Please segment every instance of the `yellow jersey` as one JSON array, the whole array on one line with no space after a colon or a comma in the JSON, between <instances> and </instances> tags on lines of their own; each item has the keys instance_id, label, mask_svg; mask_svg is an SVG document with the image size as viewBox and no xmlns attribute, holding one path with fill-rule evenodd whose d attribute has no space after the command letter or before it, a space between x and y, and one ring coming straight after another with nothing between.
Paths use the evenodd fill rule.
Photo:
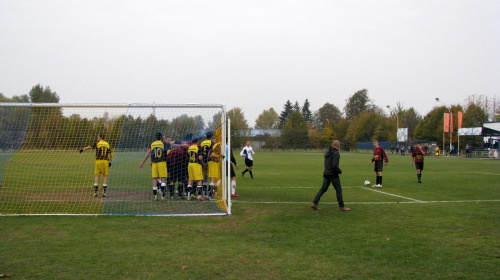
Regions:
<instances>
[{"instance_id":1,"label":"yellow jersey","mask_svg":"<svg viewBox=\"0 0 500 280\"><path fill-rule=\"evenodd\" d=\"M96 160L104 160L111 161L111 150L109 145L107 141L101 140L93 145L92 148L96 149Z\"/></svg>"},{"instance_id":2,"label":"yellow jersey","mask_svg":"<svg viewBox=\"0 0 500 280\"><path fill-rule=\"evenodd\" d=\"M166 161L166 153L164 149L164 144L162 141L158 140L151 144L150 153L151 158L151 162L154 163Z\"/></svg>"},{"instance_id":3,"label":"yellow jersey","mask_svg":"<svg viewBox=\"0 0 500 280\"><path fill-rule=\"evenodd\" d=\"M198 146L199 145L193 144L195 145L191 145L188 149L189 163L200 163L199 158L197 158L201 155L201 151Z\"/></svg>"}]
</instances>

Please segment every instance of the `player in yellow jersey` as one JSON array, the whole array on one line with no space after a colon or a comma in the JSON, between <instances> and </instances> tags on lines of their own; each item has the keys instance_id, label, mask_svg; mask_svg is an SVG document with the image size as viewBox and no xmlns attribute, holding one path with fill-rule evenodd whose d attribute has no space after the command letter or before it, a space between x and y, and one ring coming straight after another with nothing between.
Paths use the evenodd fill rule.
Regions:
<instances>
[{"instance_id":1,"label":"player in yellow jersey","mask_svg":"<svg viewBox=\"0 0 500 280\"><path fill-rule=\"evenodd\" d=\"M112 153L109 144L104 139L104 134L99 134L97 138L99 142L97 142L91 146L87 146L79 150L81 154L84 150L92 149L96 149L96 154L94 184L94 197L98 197L98 192L99 186L98 184L99 180L99 176L102 175L103 187L103 197L107 197L107 183L109 168L111 165L112 157Z\"/></svg>"},{"instance_id":2,"label":"player in yellow jersey","mask_svg":"<svg viewBox=\"0 0 500 280\"><path fill-rule=\"evenodd\" d=\"M153 189L154 201L158 200L158 193L157 180L160 179L161 183L160 190L161 188L161 200L165 200L166 188L166 184L165 179L167 176L166 155L167 156L164 143L161 141L163 137L162 133L158 132L156 135L156 141L151 144L150 151L146 155L143 160L139 165L139 168L142 168L147 159L150 158L151 160Z\"/></svg>"},{"instance_id":3,"label":"player in yellow jersey","mask_svg":"<svg viewBox=\"0 0 500 280\"><path fill-rule=\"evenodd\" d=\"M220 185L221 175L221 143L215 143L209 155L209 159L208 166L209 172L208 176L210 180L210 183L208 191L208 195L209 199L213 198L214 194L217 190L219 185Z\"/></svg>"},{"instance_id":4,"label":"player in yellow jersey","mask_svg":"<svg viewBox=\"0 0 500 280\"><path fill-rule=\"evenodd\" d=\"M209 162L210 158L209 155L211 152L213 148L213 133L209 131L206 135L207 139L200 144L201 152L201 153L203 157L202 163L203 179L203 193L207 195L208 197L209 190L207 190L207 186L209 179Z\"/></svg>"},{"instance_id":5,"label":"player in yellow jersey","mask_svg":"<svg viewBox=\"0 0 500 280\"><path fill-rule=\"evenodd\" d=\"M188 175L189 179L187 188L188 194L188 200L192 199L191 198L192 187L193 181L197 181L197 189L196 191L198 200L205 200L201 194L203 177L202 167L201 163L203 159L201 152L201 150L198 146L198 139L192 140L192 145L188 149L189 164L188 165Z\"/></svg>"}]
</instances>

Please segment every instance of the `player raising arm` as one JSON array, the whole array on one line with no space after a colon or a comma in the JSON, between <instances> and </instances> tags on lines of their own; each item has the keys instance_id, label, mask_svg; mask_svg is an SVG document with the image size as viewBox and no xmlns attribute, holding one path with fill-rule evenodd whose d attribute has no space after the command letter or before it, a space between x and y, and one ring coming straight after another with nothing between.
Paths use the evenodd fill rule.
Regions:
<instances>
[{"instance_id":1,"label":"player raising arm","mask_svg":"<svg viewBox=\"0 0 500 280\"><path fill-rule=\"evenodd\" d=\"M157 181L159 178L161 181L161 200L165 200L166 189L166 185L165 178L167 177L166 154L164 142L161 141L163 137L162 133L158 132L156 135L156 140L152 143L148 154L147 154L139 165L139 168L142 168L145 162L149 157L151 158L152 176L153 180L152 180L154 200L158 200L157 196L158 192Z\"/></svg>"},{"instance_id":2,"label":"player raising arm","mask_svg":"<svg viewBox=\"0 0 500 280\"><path fill-rule=\"evenodd\" d=\"M84 150L92 149L96 149L95 171L94 182L94 197L98 197L99 181L99 176L102 175L103 187L103 197L107 196L106 191L107 193L107 184L109 169L111 165L112 157L112 153L109 144L104 139L104 135L100 133L97 137L98 141L91 146L87 146L79 150L81 154Z\"/></svg>"}]
</instances>

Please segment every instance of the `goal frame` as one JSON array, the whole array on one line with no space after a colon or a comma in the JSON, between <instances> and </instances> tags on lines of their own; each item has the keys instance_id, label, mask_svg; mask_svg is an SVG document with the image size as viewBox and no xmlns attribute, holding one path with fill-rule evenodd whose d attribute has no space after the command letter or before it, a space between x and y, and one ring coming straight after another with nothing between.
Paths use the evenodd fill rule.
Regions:
<instances>
[{"instance_id":1,"label":"goal frame","mask_svg":"<svg viewBox=\"0 0 500 280\"><path fill-rule=\"evenodd\" d=\"M77 103L0 103L0 108L16 107L35 108L104 108L121 108L125 109L138 108L152 108L154 116L155 109L166 108L191 108L206 108L219 109L221 113L222 138L221 145L221 155L223 155L221 167L221 180L223 192L223 196L225 200L226 213L213 213L165 214L137 214L105 213L93 214L79 213L75 214L71 213L22 213L18 214L14 213L5 214L0 212L0 216L165 216L217 216L232 215L232 209L230 181L231 180L227 173L230 161L225 158L230 156L225 154L226 146L230 146L231 141L230 126L230 121L227 117L226 104L213 104L191 103L186 104L138 103ZM22 143L18 149L13 152L14 155L17 154L23 145ZM5 175L1 172L0 179ZM1 199L1 189L0 190L0 201ZM26 139L22 139L23 144Z\"/></svg>"}]
</instances>

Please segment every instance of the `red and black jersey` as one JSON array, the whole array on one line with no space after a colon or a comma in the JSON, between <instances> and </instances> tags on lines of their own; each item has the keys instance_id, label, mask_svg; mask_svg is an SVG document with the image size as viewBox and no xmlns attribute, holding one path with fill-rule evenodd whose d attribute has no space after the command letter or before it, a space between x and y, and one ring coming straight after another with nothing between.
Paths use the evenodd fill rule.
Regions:
<instances>
[{"instance_id":1,"label":"red and black jersey","mask_svg":"<svg viewBox=\"0 0 500 280\"><path fill-rule=\"evenodd\" d=\"M413 157L415 162L422 162L424 161L424 157L426 153L425 149L423 148L417 148L419 147L415 148L413 152L412 153L412 157Z\"/></svg>"},{"instance_id":2,"label":"red and black jersey","mask_svg":"<svg viewBox=\"0 0 500 280\"><path fill-rule=\"evenodd\" d=\"M179 147L172 149L169 154L168 152L167 159L167 163L170 165L186 165L188 161L188 156L187 151L188 150L181 147Z\"/></svg>"},{"instance_id":3,"label":"red and black jersey","mask_svg":"<svg viewBox=\"0 0 500 280\"><path fill-rule=\"evenodd\" d=\"M379 146L375 148L374 147L373 153L373 157L371 161L373 162L376 161L385 161L385 163L388 163L388 159L386 154L383 148Z\"/></svg>"}]
</instances>

